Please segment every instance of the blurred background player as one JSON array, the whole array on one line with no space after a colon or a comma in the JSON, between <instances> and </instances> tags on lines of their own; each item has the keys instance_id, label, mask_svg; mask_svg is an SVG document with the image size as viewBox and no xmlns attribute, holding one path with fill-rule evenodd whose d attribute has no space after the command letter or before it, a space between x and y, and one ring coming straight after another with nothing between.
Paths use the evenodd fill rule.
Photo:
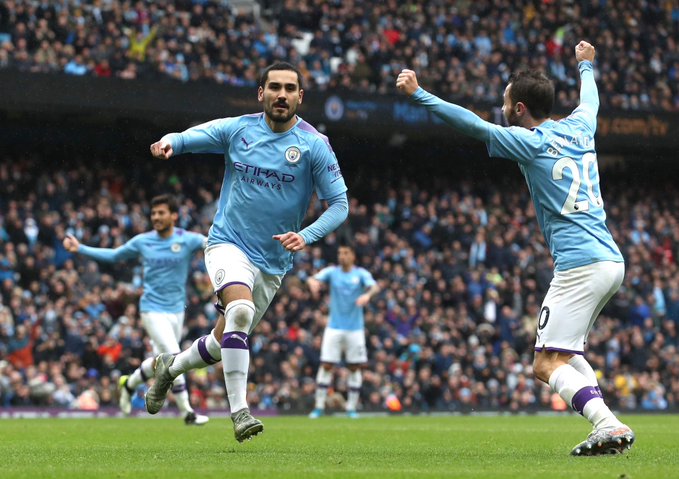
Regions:
<instances>
[{"instance_id":1,"label":"blurred background player","mask_svg":"<svg viewBox=\"0 0 679 479\"><path fill-rule=\"evenodd\" d=\"M151 199L151 219L153 230L136 236L118 248L113 249L92 247L80 244L74 236L68 235L63 242L64 246L70 253L79 253L99 261L113 262L141 257L143 265L143 293L140 300L141 321L152 341L154 356L164 352L175 354L181 350L179 344L182 334L186 296L186 282L194 252L205 248L206 236L174 227L178 217L178 205L171 195L160 195ZM131 375L121 376L119 386L120 397L119 402L121 411L126 414L131 413L131 400L137 387L153 376L153 357L145 359ZM202 425L209 421L207 416L196 414L191 406L185 378L181 374L174 381L172 390L178 407L187 425Z\"/></svg>"},{"instance_id":2,"label":"blurred background player","mask_svg":"<svg viewBox=\"0 0 679 479\"><path fill-rule=\"evenodd\" d=\"M332 379L333 367L341 362L343 354L349 371L348 392L346 407L347 415L351 418L358 418L356 410L363 380L360 368L369 360L366 349L363 316L363 308L380 289L369 271L355 265L356 254L352 246L342 244L337 251L337 266L329 266L308 279L309 288L314 298L318 299L323 284L327 285L330 292L330 316L328 324L323 333L323 342L321 346L321 365L316 376L316 406L308 416L313 419L319 418L325 410L325 402Z\"/></svg>"},{"instance_id":3,"label":"blurred background player","mask_svg":"<svg viewBox=\"0 0 679 479\"><path fill-rule=\"evenodd\" d=\"M302 78L298 70L289 63L276 63L265 69L259 81L258 100L263 106L263 113L214 120L179 133L168 134L150 147L153 157L164 159L184 153L223 152L226 168L216 215L209 232L205 260L222 315L211 333L196 340L191 347L176 357L169 354L158 355L155 365L155 382L146 395L148 412L154 414L160 410L171 381L183 372L222 360L227 393L236 440L241 442L263 432L263 423L251 415L247 402L247 380L250 358L249 336L269 306L285 274L293 267L292 255L336 229L348 216L347 190L335 155L326 137L295 114L303 99ZM298 232L314 191L329 206L315 222Z\"/></svg>"},{"instance_id":4,"label":"blurred background player","mask_svg":"<svg viewBox=\"0 0 679 479\"><path fill-rule=\"evenodd\" d=\"M323 284L328 285L330 296L330 305L329 322L324 331L321 349L321 362L316 379L315 408L308 416L313 419L319 418L324 412L327 393L333 377L333 366L339 364L344 354L346 364L350 372L348 380L348 396L346 406L347 415L351 418L358 418L357 408L362 382L361 368L367 361L366 342L365 338L363 310L373 296L379 292L379 287L369 271L361 267L355 266L355 251L350 245L341 245L338 249L338 265L326 267L308 280L308 284L314 298L317 299Z\"/></svg>"},{"instance_id":5,"label":"blurred background player","mask_svg":"<svg viewBox=\"0 0 679 479\"><path fill-rule=\"evenodd\" d=\"M534 364L535 377L545 382L575 410L591 422L593 430L587 439L573 448L572 455L595 455L622 452L633 444L635 437L631 429L620 422L604 402L595 373L584 357L584 346L588 335L600 311L621 285L624 275L624 260L606 225L594 142L599 104L598 93L593 73L594 46L582 41L574 48L581 79L580 105L567 117L557 122L549 119L554 101L554 85L544 74L534 71L519 72L511 77L504 93L503 115L511 127L507 128L486 122L472 112L457 105L445 102L420 88L414 71L404 69L397 78L396 86L456 129L486 143L490 156L512 159L517 162L527 181L539 223L555 264L554 276L538 317Z\"/></svg>"}]
</instances>

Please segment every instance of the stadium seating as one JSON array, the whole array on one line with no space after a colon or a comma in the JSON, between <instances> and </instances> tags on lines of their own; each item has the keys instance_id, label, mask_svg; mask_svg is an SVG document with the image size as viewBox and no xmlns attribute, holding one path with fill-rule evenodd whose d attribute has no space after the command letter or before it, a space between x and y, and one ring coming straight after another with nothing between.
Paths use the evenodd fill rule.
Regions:
<instances>
[{"instance_id":1,"label":"stadium seating","mask_svg":"<svg viewBox=\"0 0 679 479\"><path fill-rule=\"evenodd\" d=\"M524 66L543 68L557 83L557 105L569 109L578 103L573 87L576 69L572 46L584 37L596 46L602 108L676 111L679 107L679 51L677 44L679 9L674 2L622 2L611 9L604 2L500 1L464 2L448 0L434 3L366 1L359 2L269 1L187 1L125 2L114 0L106 2L0 2L0 68L29 72L106 77L114 76L129 80L140 78L186 82L216 82L223 85L254 86L260 68L277 59L289 60L300 67L309 89L338 89L385 94L393 92L393 79L404 66L418 70L423 86L448 99L499 104L510 73Z\"/></svg>"},{"instance_id":2,"label":"stadium seating","mask_svg":"<svg viewBox=\"0 0 679 479\"><path fill-rule=\"evenodd\" d=\"M337 241L345 236L355 240L359 263L370 269L383 288L366 313L369 356L362 397L363 410L387 411L387 398L397 396L404 411L532 410L561 408L545 386L534 380L531 369L535 322L539 304L551 278L551 263L519 173L425 179L405 173L376 177L352 189L350 218L338 232L296 256L295 266L251 340L254 370L249 401L254 408L302 412L312 409L313 381L319 361L320 339L327 309L312 300L304 282L308 276L335 259ZM172 191L181 199L179 226L205 232L210 224L219 186L213 163L175 163L171 170L158 170L153 163L119 159L52 154L45 163L46 152L9 149L0 154L0 407L47 405L66 407L92 406L93 393L98 407L115 406L117 377L132 371L152 350L140 326L137 308L141 272L138 264L100 264L66 253L60 243L65 233L75 234L86 244L111 248L148 229L149 198L158 193ZM638 173L634 189L629 187L624 173L611 168L603 172L609 225L626 258L627 272L624 285L600 317L590 338L587 355L597 370L608 402L617 409L675 410L679 402L679 281L677 261L679 199L673 193L675 173L651 180ZM185 344L210 331L215 315L211 302L211 287L200 256L196 257L190 279ZM220 365L190 375L197 408L223 408L226 404ZM341 407L348 377L340 373L329 397L331 407ZM310 217L320 214L321 205L314 202Z\"/></svg>"}]
</instances>

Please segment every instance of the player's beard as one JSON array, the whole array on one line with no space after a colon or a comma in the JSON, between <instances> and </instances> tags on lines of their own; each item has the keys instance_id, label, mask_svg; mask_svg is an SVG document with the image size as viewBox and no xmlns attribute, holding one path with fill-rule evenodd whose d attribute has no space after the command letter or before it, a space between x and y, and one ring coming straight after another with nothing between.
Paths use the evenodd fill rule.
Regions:
<instances>
[{"instance_id":1,"label":"player's beard","mask_svg":"<svg viewBox=\"0 0 679 479\"><path fill-rule=\"evenodd\" d=\"M519 126L519 121L518 116L515 111L512 108L506 116L505 114L505 118L509 126Z\"/></svg>"},{"instance_id":2,"label":"player's beard","mask_svg":"<svg viewBox=\"0 0 679 479\"><path fill-rule=\"evenodd\" d=\"M170 230L172 226L172 224L166 224L162 222L157 222L159 223L153 223L153 227L156 232L161 235L167 234Z\"/></svg>"},{"instance_id":3,"label":"player's beard","mask_svg":"<svg viewBox=\"0 0 679 479\"><path fill-rule=\"evenodd\" d=\"M273 122L278 123L286 123L292 119L296 113L296 107L291 106L288 104L284 105L288 108L286 113L278 113L275 109L277 103L272 103L269 107L265 109L265 113L269 119Z\"/></svg>"}]
</instances>

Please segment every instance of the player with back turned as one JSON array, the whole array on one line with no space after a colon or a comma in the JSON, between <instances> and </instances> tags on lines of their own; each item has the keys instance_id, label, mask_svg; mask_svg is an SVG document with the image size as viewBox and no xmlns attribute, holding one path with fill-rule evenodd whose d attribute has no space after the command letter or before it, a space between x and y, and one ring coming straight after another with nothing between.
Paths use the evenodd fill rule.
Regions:
<instances>
[{"instance_id":1,"label":"player with back turned","mask_svg":"<svg viewBox=\"0 0 679 479\"><path fill-rule=\"evenodd\" d=\"M599 100L593 73L594 47L582 40L575 48L581 80L580 105L566 118L556 122L549 118L554 100L554 86L544 74L533 71L519 72L511 77L504 93L503 114L511 127L507 128L484 121L472 112L455 104L445 102L419 87L415 72L404 69L398 76L396 86L414 101L428 109L458 131L486 143L490 156L510 159L517 162L526 180L543 234L555 262L554 276L538 317L534 364L535 376L550 385L571 407L590 421L594 429L585 440L573 448L571 454L577 456L616 453L630 448L635 440L634 432L616 417L605 404L595 373L584 357L584 346L588 335L600 311L621 285L624 275L623 258L606 225L594 142Z\"/></svg>"},{"instance_id":2,"label":"player with back turned","mask_svg":"<svg viewBox=\"0 0 679 479\"><path fill-rule=\"evenodd\" d=\"M262 72L257 95L264 111L259 113L215 120L189 129L181 133L170 133L150 146L153 157L164 159L186 153L223 153L226 168L216 214L209 232L205 256L206 266L218 299L218 308L222 313L212 333L197 339L191 347L178 355L162 354L155 359L155 382L146 396L147 411L153 415L160 410L173 379L184 372L222 360L225 382L236 439L241 442L263 431L263 423L251 415L246 400L250 348L249 336L267 309L285 274L292 266L292 255L335 229L346 219L348 212L347 190L337 160L327 138L295 114L303 99L302 76L295 67L287 63L275 63ZM329 206L316 221L299 231L314 190Z\"/></svg>"}]
</instances>

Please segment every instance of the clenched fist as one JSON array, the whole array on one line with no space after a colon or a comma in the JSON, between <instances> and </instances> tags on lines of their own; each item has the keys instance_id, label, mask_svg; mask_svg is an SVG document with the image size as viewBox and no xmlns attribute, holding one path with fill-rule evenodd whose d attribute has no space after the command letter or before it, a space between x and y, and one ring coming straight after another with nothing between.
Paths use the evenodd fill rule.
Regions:
<instances>
[{"instance_id":1,"label":"clenched fist","mask_svg":"<svg viewBox=\"0 0 679 479\"><path fill-rule=\"evenodd\" d=\"M170 143L161 139L160 141L153 143L150 147L150 151L152 155L156 158L163 159L168 159L172 156L173 152L172 147Z\"/></svg>"},{"instance_id":2,"label":"clenched fist","mask_svg":"<svg viewBox=\"0 0 679 479\"><path fill-rule=\"evenodd\" d=\"M595 48L589 43L585 41L580 41L575 48L575 54L577 62L588 61L593 62L595 55Z\"/></svg>"},{"instance_id":3,"label":"clenched fist","mask_svg":"<svg viewBox=\"0 0 679 479\"><path fill-rule=\"evenodd\" d=\"M414 71L407 69L403 69L397 78L396 85L397 89L403 92L409 96L413 94L419 87L416 75Z\"/></svg>"}]
</instances>

